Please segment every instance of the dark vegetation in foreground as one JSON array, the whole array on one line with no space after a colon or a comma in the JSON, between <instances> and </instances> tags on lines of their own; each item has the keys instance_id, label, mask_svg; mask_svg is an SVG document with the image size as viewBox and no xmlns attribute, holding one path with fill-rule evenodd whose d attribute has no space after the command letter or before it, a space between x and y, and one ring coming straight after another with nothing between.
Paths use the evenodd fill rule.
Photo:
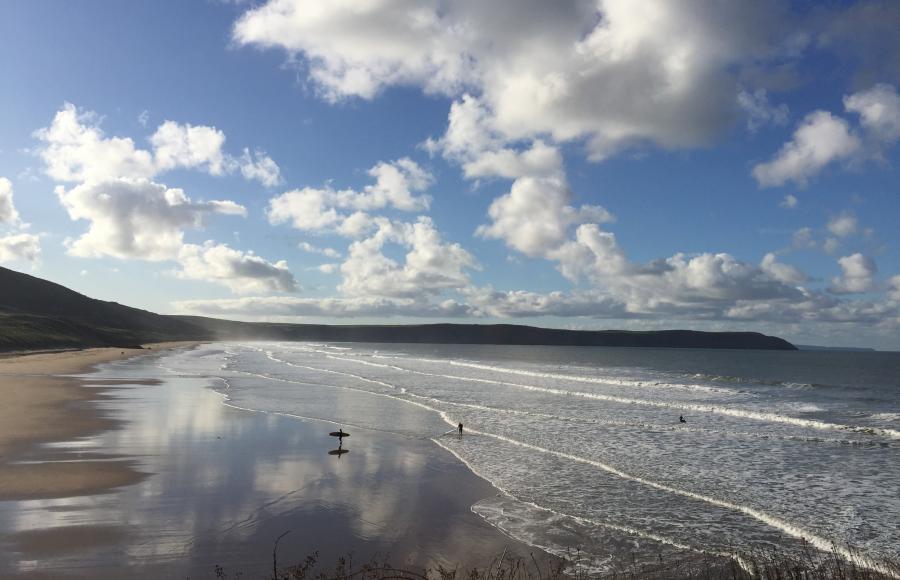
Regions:
<instances>
[{"instance_id":1,"label":"dark vegetation in foreground","mask_svg":"<svg viewBox=\"0 0 900 580\"><path fill-rule=\"evenodd\" d=\"M582 331L502 324L492 325L459 324L393 325L325 325L239 322L202 317L161 315L111 302L93 299L57 284L19 272L0 267L0 351L95 347L99 346L134 347L147 342L190 340L257 340L402 343L660 347L795 350L795 346L782 339L753 332L704 332L684 330L647 331Z\"/></svg>"},{"instance_id":2,"label":"dark vegetation in foreground","mask_svg":"<svg viewBox=\"0 0 900 580\"><path fill-rule=\"evenodd\" d=\"M686 559L662 560L653 565L636 565L601 573L589 573L570 565L566 559L554 558L540 563L532 554L528 560L507 557L505 553L485 567L464 569L438 567L434 569L399 568L391 565L387 559L376 558L363 564L356 564L350 555L342 557L331 567L320 566L317 553L306 557L301 563L286 567L278 567L277 551L273 551L273 570L266 580L596 580L885 580L900 577L900 560L890 557L879 558L874 563L878 570L863 566L861 557L851 550L852 558L843 558L835 548L826 555L810 547L800 555L788 555L774 550L740 554L740 560L709 555ZM241 572L231 575L219 565L215 567L215 577L220 580L245 579ZM576 552L568 561L583 561Z\"/></svg>"}]
</instances>

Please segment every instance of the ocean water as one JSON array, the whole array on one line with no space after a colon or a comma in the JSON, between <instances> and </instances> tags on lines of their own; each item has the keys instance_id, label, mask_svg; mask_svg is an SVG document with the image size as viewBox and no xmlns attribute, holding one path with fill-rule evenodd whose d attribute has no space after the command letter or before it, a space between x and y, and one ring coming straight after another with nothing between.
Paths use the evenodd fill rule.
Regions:
<instances>
[{"instance_id":1,"label":"ocean water","mask_svg":"<svg viewBox=\"0 0 900 580\"><path fill-rule=\"evenodd\" d=\"M355 427L432 440L497 487L498 493L475 504L471 510L512 537L555 554L567 555L588 572L601 572L703 552L721 554L772 548L789 551L855 548L864 561L881 555L900 556L900 353L733 351L572 347L271 343L219 343L160 359L169 373L212 376L229 406L290 416L334 421L350 431ZM455 433L458 421L466 425L463 437Z\"/></svg>"}]
</instances>

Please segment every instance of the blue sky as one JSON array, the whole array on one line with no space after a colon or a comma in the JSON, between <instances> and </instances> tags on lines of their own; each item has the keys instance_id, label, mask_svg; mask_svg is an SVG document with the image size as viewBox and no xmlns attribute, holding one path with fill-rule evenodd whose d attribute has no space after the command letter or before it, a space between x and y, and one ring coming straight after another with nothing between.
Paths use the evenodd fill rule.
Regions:
<instances>
[{"instance_id":1,"label":"blue sky","mask_svg":"<svg viewBox=\"0 0 900 580\"><path fill-rule=\"evenodd\" d=\"M493 3L396 0L225 2L56 2L37 0L0 4L0 72L0 262L94 296L166 313L191 313L252 320L331 322L510 322L574 328L678 328L756 330L804 343L900 349L900 241L897 161L900 136L900 8L895 2L757 2L498 1Z\"/></svg>"}]
</instances>

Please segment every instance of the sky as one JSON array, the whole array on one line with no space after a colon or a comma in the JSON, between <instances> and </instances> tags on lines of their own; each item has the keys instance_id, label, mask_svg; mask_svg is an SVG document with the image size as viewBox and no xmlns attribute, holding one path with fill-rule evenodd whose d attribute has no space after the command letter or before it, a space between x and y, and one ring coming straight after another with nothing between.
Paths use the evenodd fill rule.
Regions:
<instances>
[{"instance_id":1,"label":"sky","mask_svg":"<svg viewBox=\"0 0 900 580\"><path fill-rule=\"evenodd\" d=\"M243 320L331 323L497 322L579 329L690 329L758 331L798 343L900 350L900 52L900 3L892 0L849 2L706 0L440 0L94 1L0 0L0 265L57 282L92 297L168 314L195 314Z\"/></svg>"}]
</instances>

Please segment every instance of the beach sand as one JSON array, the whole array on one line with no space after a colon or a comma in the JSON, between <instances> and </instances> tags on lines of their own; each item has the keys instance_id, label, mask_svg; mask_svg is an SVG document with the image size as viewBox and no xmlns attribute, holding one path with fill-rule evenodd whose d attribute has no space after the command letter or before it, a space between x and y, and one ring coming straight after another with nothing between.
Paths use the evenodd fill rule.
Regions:
<instances>
[{"instance_id":1,"label":"beach sand","mask_svg":"<svg viewBox=\"0 0 900 580\"><path fill-rule=\"evenodd\" d=\"M0 358L0 434L0 500L31 499L97 493L138 481L142 476L128 460L110 461L105 457L95 461L85 460L74 463L57 457L40 446L44 443L76 439L114 428L116 421L101 414L91 403L104 396L102 392L83 389L80 378L69 376L87 372L96 365L151 352L182 347L189 343L160 343L147 346L147 350L108 348L12 355Z\"/></svg>"},{"instance_id":2,"label":"beach sand","mask_svg":"<svg viewBox=\"0 0 900 580\"><path fill-rule=\"evenodd\" d=\"M279 562L290 566L317 551L323 567L328 570L339 556L351 555L359 565L374 557L387 558L392 564L417 568L441 566L486 566L505 551L512 557L547 559L537 551L504 535L470 511L472 503L498 492L432 441L357 429L342 445L351 452L340 457L327 454L337 443L328 434L335 425L228 408L211 377L170 376L156 364L157 354L124 360L136 352L115 348L0 359L0 395L12 403L0 408L0 578L104 578L215 577L214 566L252 578L271 572L273 544L280 535ZM98 372L82 374L97 363L105 363Z\"/></svg>"}]
</instances>

